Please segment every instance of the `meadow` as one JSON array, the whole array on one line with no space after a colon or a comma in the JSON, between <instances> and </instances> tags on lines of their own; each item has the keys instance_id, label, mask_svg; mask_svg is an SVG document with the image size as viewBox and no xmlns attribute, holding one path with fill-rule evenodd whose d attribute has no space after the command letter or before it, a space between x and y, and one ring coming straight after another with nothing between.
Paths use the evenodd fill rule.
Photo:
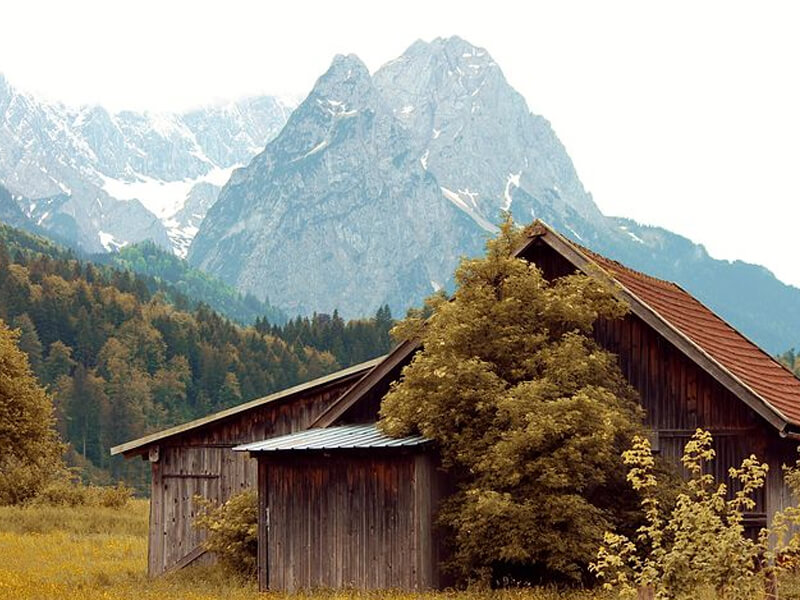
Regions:
<instances>
[{"instance_id":1,"label":"meadow","mask_svg":"<svg viewBox=\"0 0 800 600\"><path fill-rule=\"evenodd\" d=\"M147 530L147 501L135 500L122 510L96 507L56 507L52 506L0 507L0 600L119 600L126 599L149 600L281 600L288 597L284 594L259 594L254 583L235 579L216 567L197 567L152 580L146 576ZM390 600L408 600L415 598L434 600L491 598L497 600L613 600L614 596L598 592L578 591L567 592L543 589L525 589L493 592L446 592L415 595L387 591L370 593L317 591L291 597L325 600L361 599Z\"/></svg>"}]
</instances>

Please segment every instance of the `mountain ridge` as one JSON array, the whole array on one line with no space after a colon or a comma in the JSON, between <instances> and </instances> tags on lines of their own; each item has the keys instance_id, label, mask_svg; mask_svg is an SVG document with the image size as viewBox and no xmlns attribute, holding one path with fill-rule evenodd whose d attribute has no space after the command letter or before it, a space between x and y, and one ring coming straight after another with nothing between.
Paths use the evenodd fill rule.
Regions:
<instances>
[{"instance_id":1,"label":"mountain ridge","mask_svg":"<svg viewBox=\"0 0 800 600\"><path fill-rule=\"evenodd\" d=\"M460 256L476 255L507 209L521 225L539 217L573 240L636 269L679 282L761 344L776 353L796 344L800 335L800 292L755 268L713 260L703 248L666 231L604 216L583 186L564 147L546 119L530 111L524 98L508 84L501 70L486 50L457 37L416 42L401 55L370 74L355 55L337 56L280 133L253 161L230 178L190 246L189 262L256 296L267 294L278 306L290 305L290 312L330 311L335 306L346 316L369 312L386 303L396 315L438 289L449 287ZM366 98L381 108L377 113L397 135L381 137L367 127L353 148L366 144L375 150L349 162L335 154L342 139L310 110L310 106L353 118ZM361 94L339 99L328 83L342 76L342 64L358 71ZM416 236L429 225L430 207L443 199L454 209L438 213L438 235ZM393 187L380 163L395 160L394 182L409 178L427 183ZM344 186L358 170L373 173L372 188L361 185ZM771 305L774 323L765 323L761 311ZM359 209L368 201L376 205L368 217ZM432 200L431 185L438 189L439 199ZM324 244L328 251L321 257L318 244ZM409 214L398 207L417 206ZM269 244L250 243L268 237Z\"/></svg>"}]
</instances>

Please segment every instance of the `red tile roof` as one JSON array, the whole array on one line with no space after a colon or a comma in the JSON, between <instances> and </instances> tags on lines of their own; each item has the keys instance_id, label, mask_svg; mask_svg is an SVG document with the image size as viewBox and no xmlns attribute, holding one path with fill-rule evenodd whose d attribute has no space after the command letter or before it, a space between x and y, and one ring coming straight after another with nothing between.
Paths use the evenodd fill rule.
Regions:
<instances>
[{"instance_id":1,"label":"red tile roof","mask_svg":"<svg viewBox=\"0 0 800 600\"><path fill-rule=\"evenodd\" d=\"M686 291L676 284L649 276L583 248L579 248L581 252L607 272L619 283L652 309L666 322L681 333L795 425L800 425L800 381L792 372L730 325Z\"/></svg>"}]
</instances>

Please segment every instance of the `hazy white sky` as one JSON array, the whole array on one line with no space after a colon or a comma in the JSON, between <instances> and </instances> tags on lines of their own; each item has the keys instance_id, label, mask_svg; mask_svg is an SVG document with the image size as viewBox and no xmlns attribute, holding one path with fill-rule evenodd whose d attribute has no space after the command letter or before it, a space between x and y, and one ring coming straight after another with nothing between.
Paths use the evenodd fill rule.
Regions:
<instances>
[{"instance_id":1,"label":"hazy white sky","mask_svg":"<svg viewBox=\"0 0 800 600\"><path fill-rule=\"evenodd\" d=\"M0 43L0 70L18 87L70 104L101 103L111 108L176 109L256 93L305 95L336 53L356 53L374 70L416 40L456 34L488 50L504 71L507 78L527 99L531 110L549 119L574 161L582 181L604 212L666 227L704 244L715 257L746 260L766 265L782 279L800 287L800 259L796 256L800 211L800 2L567 1L537 2L410 0L391 2L281 2L141 0L122 2L4 1Z\"/></svg>"}]
</instances>

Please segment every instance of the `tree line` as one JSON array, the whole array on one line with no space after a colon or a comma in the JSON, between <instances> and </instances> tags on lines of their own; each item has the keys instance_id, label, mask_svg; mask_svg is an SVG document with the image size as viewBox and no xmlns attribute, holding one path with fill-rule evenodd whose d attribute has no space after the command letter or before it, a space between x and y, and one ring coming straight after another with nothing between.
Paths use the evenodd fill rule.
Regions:
<instances>
[{"instance_id":1,"label":"tree line","mask_svg":"<svg viewBox=\"0 0 800 600\"><path fill-rule=\"evenodd\" d=\"M108 447L255 398L387 352L391 317L383 309L372 319L343 323L337 315L294 320L285 329L259 318L259 327L243 327L232 322L205 305L175 304L181 295L130 271L78 260L68 251L8 227L0 227L0 318L19 331L19 346L27 355L34 374L54 397L58 431L70 447L68 462L81 467L88 479L101 482L122 479L144 490L146 486L146 472L138 462L109 457Z\"/></svg>"},{"instance_id":2,"label":"tree line","mask_svg":"<svg viewBox=\"0 0 800 600\"><path fill-rule=\"evenodd\" d=\"M796 376L800 377L800 356L794 348L789 350L778 356L778 360L793 372Z\"/></svg>"}]
</instances>

